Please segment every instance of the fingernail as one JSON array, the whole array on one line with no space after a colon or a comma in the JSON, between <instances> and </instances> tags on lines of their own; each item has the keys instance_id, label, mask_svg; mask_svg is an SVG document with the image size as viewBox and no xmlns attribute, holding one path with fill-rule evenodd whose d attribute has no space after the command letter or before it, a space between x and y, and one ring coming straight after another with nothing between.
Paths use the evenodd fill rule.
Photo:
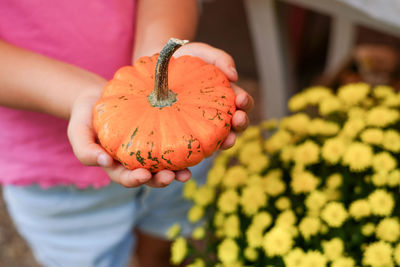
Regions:
<instances>
[{"instance_id":1,"label":"fingernail","mask_svg":"<svg viewBox=\"0 0 400 267\"><path fill-rule=\"evenodd\" d=\"M247 107L247 106L249 103L249 98L246 94L242 102L243 107Z\"/></svg>"},{"instance_id":2,"label":"fingernail","mask_svg":"<svg viewBox=\"0 0 400 267\"><path fill-rule=\"evenodd\" d=\"M105 167L109 166L109 157L106 155L102 153L103 154L100 154L97 158L97 162L100 166Z\"/></svg>"},{"instance_id":3,"label":"fingernail","mask_svg":"<svg viewBox=\"0 0 400 267\"><path fill-rule=\"evenodd\" d=\"M232 76L238 77L238 74L236 68L232 66L230 69Z\"/></svg>"}]
</instances>

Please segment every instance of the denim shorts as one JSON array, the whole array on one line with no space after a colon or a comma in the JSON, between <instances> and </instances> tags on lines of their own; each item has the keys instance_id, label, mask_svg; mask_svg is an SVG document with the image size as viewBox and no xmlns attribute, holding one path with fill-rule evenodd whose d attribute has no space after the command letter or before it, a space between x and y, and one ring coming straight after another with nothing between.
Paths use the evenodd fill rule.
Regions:
<instances>
[{"instance_id":1,"label":"denim shorts","mask_svg":"<svg viewBox=\"0 0 400 267\"><path fill-rule=\"evenodd\" d=\"M193 225L187 221L187 212L190 207L190 203L182 198L183 183L175 181L165 188L152 188L145 186L129 189L113 183L106 187L99 189L76 189L75 187L61 186L45 189L35 186L22 187L18 186L4 186L3 191L8 210L18 231L29 244L37 261L45 267L126 267L131 258L136 239L131 229L136 228L144 232L165 239L165 234L169 227L176 223L182 224L182 234L187 235L192 231ZM211 159L207 159L198 165L191 168L193 178L199 183L204 182L207 171L211 164Z\"/></svg>"}]
</instances>

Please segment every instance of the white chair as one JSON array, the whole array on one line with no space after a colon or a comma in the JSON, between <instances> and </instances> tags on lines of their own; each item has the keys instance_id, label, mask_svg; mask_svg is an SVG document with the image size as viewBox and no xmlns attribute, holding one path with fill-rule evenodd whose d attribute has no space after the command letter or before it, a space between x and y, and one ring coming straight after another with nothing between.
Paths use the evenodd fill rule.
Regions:
<instances>
[{"instance_id":1,"label":"white chair","mask_svg":"<svg viewBox=\"0 0 400 267\"><path fill-rule=\"evenodd\" d=\"M400 0L394 0L244 0L255 52L262 96L263 118L279 118L287 115L287 101L293 92L293 86L289 83L293 81L286 50L286 45L282 40L282 35L279 31L279 21L276 10L277 1L290 3L328 15L332 17L330 40L325 71L335 70L349 54L353 47L356 24L361 25L400 37Z\"/></svg>"}]
</instances>

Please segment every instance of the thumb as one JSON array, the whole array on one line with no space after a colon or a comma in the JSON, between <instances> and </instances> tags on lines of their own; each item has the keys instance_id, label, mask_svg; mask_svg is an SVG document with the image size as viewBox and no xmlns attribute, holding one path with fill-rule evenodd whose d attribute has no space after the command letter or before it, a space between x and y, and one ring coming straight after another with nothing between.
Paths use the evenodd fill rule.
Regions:
<instances>
[{"instance_id":1,"label":"thumb","mask_svg":"<svg viewBox=\"0 0 400 267\"><path fill-rule=\"evenodd\" d=\"M72 112L68 127L68 137L74 153L75 155L82 164L90 166L95 166L110 167L113 163L113 158L99 145L95 141L95 134L91 124L91 109L81 108L83 107L76 107Z\"/></svg>"},{"instance_id":2,"label":"thumb","mask_svg":"<svg viewBox=\"0 0 400 267\"><path fill-rule=\"evenodd\" d=\"M72 147L75 155L82 164L89 166L97 166L108 167L112 165L113 161L112 157L99 145L95 141L93 130L89 128L82 125L76 124L71 119L68 129L68 137Z\"/></svg>"}]
</instances>

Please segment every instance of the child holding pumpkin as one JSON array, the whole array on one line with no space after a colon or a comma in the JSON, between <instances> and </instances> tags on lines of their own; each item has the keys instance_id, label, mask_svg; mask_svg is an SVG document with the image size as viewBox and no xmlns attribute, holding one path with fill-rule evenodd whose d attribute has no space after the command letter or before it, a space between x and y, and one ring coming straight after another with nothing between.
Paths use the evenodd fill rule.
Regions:
<instances>
[{"instance_id":1,"label":"child holding pumpkin","mask_svg":"<svg viewBox=\"0 0 400 267\"><path fill-rule=\"evenodd\" d=\"M193 39L197 22L197 4L195 0L123 0L119 1L107 0L31 1L5 0L0 2L0 104L0 140L0 180L4 185L4 196L10 213L19 231L30 245L38 261L45 266L126 266L134 244L137 248L139 265L148 267L168 265L168 242L161 237L174 222L185 219L188 206L181 198L182 183L190 178L192 172L194 177L204 177L210 160L205 160L195 167L175 172L163 170L153 174L145 169L128 170L114 160L97 144L91 121L92 109L107 81L120 66L129 65L140 56L148 56L158 52L171 36L183 39ZM232 58L223 51L202 43L191 43L176 51L175 57L186 54L199 57L221 69L231 81L236 81L237 75ZM249 125L246 111L252 107L252 98L239 87L232 85L235 92L237 109L232 118L233 130L241 131ZM227 148L234 143L234 134L230 133L221 147ZM130 234L133 228L137 228L136 235ZM191 231L188 225L184 232Z\"/></svg>"}]
</instances>

